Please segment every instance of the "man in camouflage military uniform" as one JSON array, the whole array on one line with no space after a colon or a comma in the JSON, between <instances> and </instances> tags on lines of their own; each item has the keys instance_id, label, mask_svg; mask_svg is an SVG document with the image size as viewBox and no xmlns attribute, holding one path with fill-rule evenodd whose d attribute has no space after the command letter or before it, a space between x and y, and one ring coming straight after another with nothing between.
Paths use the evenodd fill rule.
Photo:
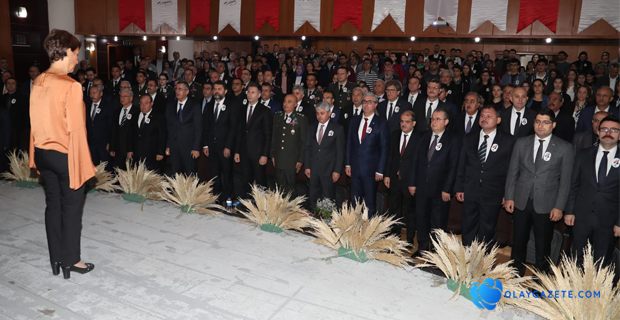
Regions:
<instances>
[{"instance_id":1,"label":"man in camouflage military uniform","mask_svg":"<svg viewBox=\"0 0 620 320\"><path fill-rule=\"evenodd\" d=\"M288 192L293 192L295 187L295 178L297 173L301 170L303 163L305 142L307 135L308 122L303 114L295 111L297 100L293 94L287 94L284 100L283 111L275 113L273 124L273 130L271 148L271 157L275 170L276 182L279 187Z\"/></svg>"}]
</instances>

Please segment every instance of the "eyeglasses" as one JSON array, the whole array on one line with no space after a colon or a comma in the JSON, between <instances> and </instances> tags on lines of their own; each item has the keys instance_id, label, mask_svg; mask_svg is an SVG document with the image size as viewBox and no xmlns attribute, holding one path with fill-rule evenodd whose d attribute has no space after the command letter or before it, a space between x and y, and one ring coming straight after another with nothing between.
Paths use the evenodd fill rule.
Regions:
<instances>
[{"instance_id":1,"label":"eyeglasses","mask_svg":"<svg viewBox=\"0 0 620 320\"><path fill-rule=\"evenodd\" d=\"M362 104L377 104L377 101L371 100L364 100L363 99Z\"/></svg>"},{"instance_id":2,"label":"eyeglasses","mask_svg":"<svg viewBox=\"0 0 620 320\"><path fill-rule=\"evenodd\" d=\"M543 125L548 126L546 125L551 125L553 122L549 120L536 120L535 123L535 125L540 126L538 125Z\"/></svg>"},{"instance_id":3,"label":"eyeglasses","mask_svg":"<svg viewBox=\"0 0 620 320\"><path fill-rule=\"evenodd\" d=\"M616 128L600 127L599 130L599 132L606 134L611 132L612 133L619 134L620 132L620 128Z\"/></svg>"}]
</instances>

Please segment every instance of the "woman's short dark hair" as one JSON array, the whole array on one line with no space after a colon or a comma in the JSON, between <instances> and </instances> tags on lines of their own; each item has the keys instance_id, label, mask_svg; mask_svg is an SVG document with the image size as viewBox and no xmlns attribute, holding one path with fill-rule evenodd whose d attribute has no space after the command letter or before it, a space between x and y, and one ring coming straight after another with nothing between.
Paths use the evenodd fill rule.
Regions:
<instances>
[{"instance_id":1,"label":"woman's short dark hair","mask_svg":"<svg viewBox=\"0 0 620 320\"><path fill-rule=\"evenodd\" d=\"M47 36L44 41L43 45L49 57L50 63L63 59L66 55L66 50L69 49L74 51L80 47L81 45L80 41L72 34L67 31L58 29L53 29Z\"/></svg>"}]
</instances>

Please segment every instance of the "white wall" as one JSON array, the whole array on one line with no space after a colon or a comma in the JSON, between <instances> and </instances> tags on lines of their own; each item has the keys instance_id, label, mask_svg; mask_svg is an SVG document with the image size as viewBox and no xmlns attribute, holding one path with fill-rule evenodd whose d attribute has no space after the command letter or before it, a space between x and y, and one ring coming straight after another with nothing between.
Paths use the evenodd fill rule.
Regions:
<instances>
[{"instance_id":1,"label":"white wall","mask_svg":"<svg viewBox=\"0 0 620 320\"><path fill-rule=\"evenodd\" d=\"M62 29L75 34L75 7L74 0L53 0L48 2L48 12L49 30L56 29ZM84 37L80 35L76 35L82 43L82 47L80 51L79 58L81 60L85 58L84 41Z\"/></svg>"},{"instance_id":2,"label":"white wall","mask_svg":"<svg viewBox=\"0 0 620 320\"><path fill-rule=\"evenodd\" d=\"M178 51L181 58L193 59L194 55L194 40L186 40L182 39L177 41L176 39L168 40L168 46L167 50L169 59L173 59L172 56L173 52Z\"/></svg>"}]
</instances>

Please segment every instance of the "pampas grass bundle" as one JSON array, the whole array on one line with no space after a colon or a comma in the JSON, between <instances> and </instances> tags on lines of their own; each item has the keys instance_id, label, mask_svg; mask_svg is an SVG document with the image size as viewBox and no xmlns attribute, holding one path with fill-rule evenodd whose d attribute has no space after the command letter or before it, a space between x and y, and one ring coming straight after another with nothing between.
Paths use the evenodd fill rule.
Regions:
<instances>
[{"instance_id":1,"label":"pampas grass bundle","mask_svg":"<svg viewBox=\"0 0 620 320\"><path fill-rule=\"evenodd\" d=\"M471 245L466 247L462 243L461 239L440 229L434 229L434 235L431 239L435 251L424 251L420 258L423 263L416 266L417 268L430 267L438 268L448 279L449 286L456 285L455 294L461 294L468 297L469 293L468 290L474 282L481 283L487 278L499 279L502 282L504 290L509 290L514 291L523 290L523 284L531 278L527 277L519 277L518 271L508 262L496 264L496 259L499 247L495 246L489 248L488 244L474 240ZM500 305L507 301L502 299Z\"/></svg>"},{"instance_id":2,"label":"pampas grass bundle","mask_svg":"<svg viewBox=\"0 0 620 320\"><path fill-rule=\"evenodd\" d=\"M106 171L107 162L102 162L96 166L95 178L96 180L95 189L100 191L107 192L114 192L119 188L116 184L119 180L110 172Z\"/></svg>"},{"instance_id":3,"label":"pampas grass bundle","mask_svg":"<svg viewBox=\"0 0 620 320\"><path fill-rule=\"evenodd\" d=\"M337 250L341 256L346 256L362 262L368 259L374 259L384 261L400 267L406 266L411 260L407 253L406 247L407 243L401 240L396 236L390 234L391 228L399 222L392 217L377 215L369 219L367 207L362 202L352 206L343 203L341 211L334 210L331 221L327 224L324 220L312 220L313 235L317 237L315 242Z\"/></svg>"},{"instance_id":4,"label":"pampas grass bundle","mask_svg":"<svg viewBox=\"0 0 620 320\"><path fill-rule=\"evenodd\" d=\"M143 161L142 161L134 165L129 159L126 163L127 170L123 170L119 168L115 168L116 173L121 190L125 193L124 198L129 201L142 202L146 199L158 200L161 189L161 176L155 172L147 169Z\"/></svg>"},{"instance_id":5,"label":"pampas grass bundle","mask_svg":"<svg viewBox=\"0 0 620 320\"><path fill-rule=\"evenodd\" d=\"M586 319L591 320L620 319L620 290L618 285L614 286L614 269L610 266L603 266L601 261L594 261L590 244L583 251L583 266L579 265L576 258L572 258L564 254L558 266L552 263L550 273L542 272L530 267L538 281L532 281L527 285L538 292L562 290L573 290L573 298L562 297L528 298L519 298L511 299L513 304L547 319ZM577 297L578 291L600 291L600 297L581 298Z\"/></svg>"},{"instance_id":6,"label":"pampas grass bundle","mask_svg":"<svg viewBox=\"0 0 620 320\"><path fill-rule=\"evenodd\" d=\"M264 189L256 185L252 185L251 192L251 199L241 199L240 202L246 209L245 211L239 211L247 218L260 226L263 231L280 232L284 230L295 230L302 231L303 228L310 226L311 218L302 207L305 197L297 197L293 199L290 194L286 194L278 189L274 190Z\"/></svg>"},{"instance_id":7,"label":"pampas grass bundle","mask_svg":"<svg viewBox=\"0 0 620 320\"><path fill-rule=\"evenodd\" d=\"M38 183L38 179L31 177L31 170L29 166L29 157L27 153L23 151L14 151L9 152L8 157L10 163L9 172L4 172L0 175L6 179L16 181L18 186L27 187L35 187Z\"/></svg>"},{"instance_id":8,"label":"pampas grass bundle","mask_svg":"<svg viewBox=\"0 0 620 320\"><path fill-rule=\"evenodd\" d=\"M194 175L187 176L182 174L177 174L173 177L166 176L162 183L162 190L159 196L164 200L174 204L180 206L182 211L187 213L194 212L202 214L216 214L218 210L223 210L224 208L216 203L218 196L213 194L213 179L206 183L202 182Z\"/></svg>"}]
</instances>

